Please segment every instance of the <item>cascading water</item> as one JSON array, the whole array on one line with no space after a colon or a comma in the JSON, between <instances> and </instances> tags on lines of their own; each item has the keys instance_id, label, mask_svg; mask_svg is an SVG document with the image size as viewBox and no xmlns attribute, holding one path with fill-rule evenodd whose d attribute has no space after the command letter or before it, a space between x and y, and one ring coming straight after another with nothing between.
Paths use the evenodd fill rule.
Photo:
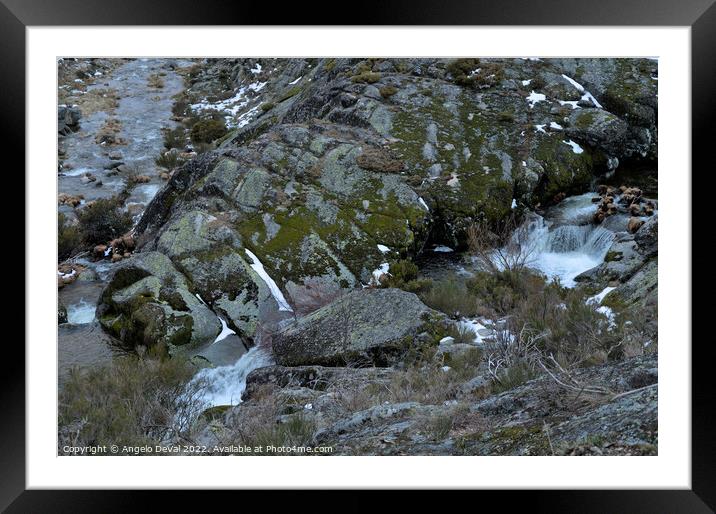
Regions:
<instances>
[{"instance_id":1,"label":"cascading water","mask_svg":"<svg viewBox=\"0 0 716 514\"><path fill-rule=\"evenodd\" d=\"M591 220L598 207L592 201L595 195L588 193L568 198L547 212L544 217L537 214L531 213L523 224L513 235L513 243L519 246L527 266L537 269L543 273L550 279L558 279L566 287L576 286L575 277L601 263L613 241L614 232L599 225L592 224Z\"/></svg>"},{"instance_id":2,"label":"cascading water","mask_svg":"<svg viewBox=\"0 0 716 514\"><path fill-rule=\"evenodd\" d=\"M204 393L202 399L208 406L235 405L241 402L241 396L246 387L246 378L252 370L273 364L270 353L262 348L256 346L252 348L233 364L229 365L202 369L193 378L189 386L198 385Z\"/></svg>"}]
</instances>

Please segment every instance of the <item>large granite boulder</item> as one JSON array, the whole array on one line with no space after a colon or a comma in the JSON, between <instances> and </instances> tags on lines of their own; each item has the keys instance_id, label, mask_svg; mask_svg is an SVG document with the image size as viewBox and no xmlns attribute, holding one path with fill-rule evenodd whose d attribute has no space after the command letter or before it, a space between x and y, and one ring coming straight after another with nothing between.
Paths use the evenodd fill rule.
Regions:
<instances>
[{"instance_id":1,"label":"large granite boulder","mask_svg":"<svg viewBox=\"0 0 716 514\"><path fill-rule=\"evenodd\" d=\"M101 295L97 312L101 325L110 333L129 346L143 345L148 346L163 345L169 350L186 345L199 345L213 341L221 329L220 321L201 299L191 293L185 277L177 271L169 258L158 252L146 252L135 256L117 266L110 281Z\"/></svg>"},{"instance_id":2,"label":"large granite boulder","mask_svg":"<svg viewBox=\"0 0 716 514\"><path fill-rule=\"evenodd\" d=\"M274 336L273 350L277 363L284 366L312 365L335 366L363 363L383 366L400 362L410 350L418 352L425 346L437 345L440 333L444 331L443 318L422 303L416 295L396 289L366 289L348 293L326 306L301 319L281 333Z\"/></svg>"}]
</instances>

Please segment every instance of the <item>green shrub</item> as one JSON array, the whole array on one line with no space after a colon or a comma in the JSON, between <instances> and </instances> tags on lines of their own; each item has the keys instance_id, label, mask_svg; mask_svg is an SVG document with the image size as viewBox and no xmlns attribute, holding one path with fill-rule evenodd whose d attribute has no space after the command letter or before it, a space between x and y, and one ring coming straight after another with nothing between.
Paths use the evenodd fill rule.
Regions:
<instances>
[{"instance_id":1,"label":"green shrub","mask_svg":"<svg viewBox=\"0 0 716 514\"><path fill-rule=\"evenodd\" d=\"M491 390L495 394L510 390L523 384L537 377L538 373L523 362L519 362L498 372L498 378L493 379Z\"/></svg>"},{"instance_id":2,"label":"green shrub","mask_svg":"<svg viewBox=\"0 0 716 514\"><path fill-rule=\"evenodd\" d=\"M105 243L123 234L132 227L132 219L130 215L121 209L122 203L118 198L110 198L108 199L99 199L88 205L82 209L77 211L77 215L79 222L79 227L84 241L90 244L96 244Z\"/></svg>"},{"instance_id":3,"label":"green shrub","mask_svg":"<svg viewBox=\"0 0 716 514\"><path fill-rule=\"evenodd\" d=\"M357 83L365 83L372 84L379 81L381 78L381 74L376 72L369 71L365 71L351 77L352 82Z\"/></svg>"},{"instance_id":4,"label":"green shrub","mask_svg":"<svg viewBox=\"0 0 716 514\"><path fill-rule=\"evenodd\" d=\"M418 266L408 259L393 261L390 264L390 273L394 279L403 282L411 281L417 279L418 275Z\"/></svg>"},{"instance_id":5,"label":"green shrub","mask_svg":"<svg viewBox=\"0 0 716 514\"><path fill-rule=\"evenodd\" d=\"M454 276L450 276L442 280L433 282L429 290L419 295L425 304L450 316L455 317L463 316L467 317L476 315L478 312L478 300L477 296L466 288L465 282L460 280Z\"/></svg>"},{"instance_id":6,"label":"green shrub","mask_svg":"<svg viewBox=\"0 0 716 514\"><path fill-rule=\"evenodd\" d=\"M272 102L266 102L262 104L261 104L260 108L262 112L266 112L272 109L276 105Z\"/></svg>"},{"instance_id":7,"label":"green shrub","mask_svg":"<svg viewBox=\"0 0 716 514\"><path fill-rule=\"evenodd\" d=\"M164 82L162 78L159 73L154 73L149 76L147 82L149 87L157 89L160 89L164 87Z\"/></svg>"},{"instance_id":8,"label":"green shrub","mask_svg":"<svg viewBox=\"0 0 716 514\"><path fill-rule=\"evenodd\" d=\"M300 414L292 415L285 423L274 423L256 427L251 433L245 433L241 441L244 445L255 447L262 446L265 450L263 454L270 454L274 453L269 447L273 446L277 447L310 446L316 429L315 422ZM276 452L276 454L285 455L290 455L293 453L284 453Z\"/></svg>"},{"instance_id":9,"label":"green shrub","mask_svg":"<svg viewBox=\"0 0 716 514\"><path fill-rule=\"evenodd\" d=\"M514 113L506 111L501 111L503 112L498 113L498 120L502 122L514 122L515 118Z\"/></svg>"},{"instance_id":10,"label":"green shrub","mask_svg":"<svg viewBox=\"0 0 716 514\"><path fill-rule=\"evenodd\" d=\"M168 151L160 154L155 160L155 164L160 167L164 168L168 170L172 170L180 166L184 163L184 160L179 157L178 152L174 151Z\"/></svg>"},{"instance_id":11,"label":"green shrub","mask_svg":"<svg viewBox=\"0 0 716 514\"><path fill-rule=\"evenodd\" d=\"M388 98L392 96L397 93L398 89L396 87L388 85L389 86L384 86L379 89L380 94L384 98Z\"/></svg>"},{"instance_id":12,"label":"green shrub","mask_svg":"<svg viewBox=\"0 0 716 514\"><path fill-rule=\"evenodd\" d=\"M177 117L186 117L189 111L190 103L189 99L185 92L180 94L173 97L176 100L172 106L172 114Z\"/></svg>"},{"instance_id":13,"label":"green shrub","mask_svg":"<svg viewBox=\"0 0 716 514\"><path fill-rule=\"evenodd\" d=\"M473 58L461 58L451 62L446 66L446 70L452 77L454 82L459 85L475 87L487 87L497 85L504 77L504 70L502 65L500 64Z\"/></svg>"},{"instance_id":14,"label":"green shrub","mask_svg":"<svg viewBox=\"0 0 716 514\"><path fill-rule=\"evenodd\" d=\"M453 338L455 343L460 344L469 344L473 343L476 337L476 334L472 328L466 325L460 323L456 323L449 326L447 331L447 335Z\"/></svg>"},{"instance_id":15,"label":"green shrub","mask_svg":"<svg viewBox=\"0 0 716 514\"><path fill-rule=\"evenodd\" d=\"M399 260L390 262L390 275L388 275L386 280L382 282L381 287L398 288L408 292L418 293L426 291L431 287L432 281L428 279L418 279L418 267L411 260Z\"/></svg>"},{"instance_id":16,"label":"green shrub","mask_svg":"<svg viewBox=\"0 0 716 514\"><path fill-rule=\"evenodd\" d=\"M336 64L336 59L332 58L331 59L327 59L325 63L325 69L330 72L331 71L335 68Z\"/></svg>"},{"instance_id":17,"label":"green shrub","mask_svg":"<svg viewBox=\"0 0 716 514\"><path fill-rule=\"evenodd\" d=\"M507 314L529 295L540 294L545 286L545 281L542 276L526 268L513 270L508 270L496 272L479 272L466 281L467 288L478 297L484 306L498 314L503 315Z\"/></svg>"},{"instance_id":18,"label":"green shrub","mask_svg":"<svg viewBox=\"0 0 716 514\"><path fill-rule=\"evenodd\" d=\"M283 93L278 99L278 103L280 103L300 93L302 89L302 87L298 86L294 86L288 90Z\"/></svg>"},{"instance_id":19,"label":"green shrub","mask_svg":"<svg viewBox=\"0 0 716 514\"><path fill-rule=\"evenodd\" d=\"M195 143L210 143L215 140L220 138L226 134L227 130L224 120L218 119L209 119L207 120L201 120L194 124L191 130L191 140Z\"/></svg>"},{"instance_id":20,"label":"green shrub","mask_svg":"<svg viewBox=\"0 0 716 514\"><path fill-rule=\"evenodd\" d=\"M84 370L74 369L60 389L58 401L58 429L60 452L64 445L78 446L159 444L169 438L176 440L192 428L193 423L206 406L200 399L204 384L197 382L190 387L186 387L195 370L182 359L176 358L162 360L132 356L117 357L111 364Z\"/></svg>"},{"instance_id":21,"label":"green shrub","mask_svg":"<svg viewBox=\"0 0 716 514\"><path fill-rule=\"evenodd\" d=\"M164 149L170 150L174 148L182 150L185 148L186 142L185 130L182 126L171 129L164 129Z\"/></svg>"},{"instance_id":22,"label":"green shrub","mask_svg":"<svg viewBox=\"0 0 716 514\"><path fill-rule=\"evenodd\" d=\"M82 242L82 237L81 232L78 226L69 223L66 217L63 213L58 213L58 261L63 261L69 257L78 250Z\"/></svg>"},{"instance_id":23,"label":"green shrub","mask_svg":"<svg viewBox=\"0 0 716 514\"><path fill-rule=\"evenodd\" d=\"M529 85L527 86L532 90L538 90L543 89L546 85L546 83L542 77L538 76L537 76L532 79L531 80Z\"/></svg>"}]
</instances>

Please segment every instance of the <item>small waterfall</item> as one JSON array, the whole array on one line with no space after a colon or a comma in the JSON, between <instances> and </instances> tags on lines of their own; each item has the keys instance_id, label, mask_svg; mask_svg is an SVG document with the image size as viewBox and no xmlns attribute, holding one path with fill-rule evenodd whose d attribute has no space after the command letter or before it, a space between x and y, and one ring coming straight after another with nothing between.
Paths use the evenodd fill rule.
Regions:
<instances>
[{"instance_id":1,"label":"small waterfall","mask_svg":"<svg viewBox=\"0 0 716 514\"><path fill-rule=\"evenodd\" d=\"M550 279L558 278L564 286L573 288L576 284L574 277L602 263L615 234L602 226L592 224L591 219L597 207L591 199L596 195L589 193L568 198L546 213L545 217L532 213L523 224L514 232L511 244L519 247L526 257L527 265L542 272Z\"/></svg>"},{"instance_id":2,"label":"small waterfall","mask_svg":"<svg viewBox=\"0 0 716 514\"><path fill-rule=\"evenodd\" d=\"M271 356L265 349L255 346L246 353L232 365L201 369L195 376L190 384L200 384L205 391L203 399L207 406L234 405L241 403L241 396L246 387L246 378L252 370L273 364Z\"/></svg>"}]
</instances>

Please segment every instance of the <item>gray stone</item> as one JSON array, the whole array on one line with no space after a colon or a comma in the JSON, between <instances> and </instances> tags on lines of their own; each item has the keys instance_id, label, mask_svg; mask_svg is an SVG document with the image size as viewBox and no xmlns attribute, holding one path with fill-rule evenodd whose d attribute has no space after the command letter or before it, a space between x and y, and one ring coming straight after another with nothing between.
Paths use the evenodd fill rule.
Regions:
<instances>
[{"instance_id":1,"label":"gray stone","mask_svg":"<svg viewBox=\"0 0 716 514\"><path fill-rule=\"evenodd\" d=\"M282 333L274 337L273 348L276 361L283 365L300 365L315 364L333 366L361 362L367 362L377 365L386 365L400 360L406 352L414 346L414 338L423 331L431 315L440 318L436 313L424 305L416 295L395 289L367 289L346 294L330 304L301 319Z\"/></svg>"}]
</instances>

